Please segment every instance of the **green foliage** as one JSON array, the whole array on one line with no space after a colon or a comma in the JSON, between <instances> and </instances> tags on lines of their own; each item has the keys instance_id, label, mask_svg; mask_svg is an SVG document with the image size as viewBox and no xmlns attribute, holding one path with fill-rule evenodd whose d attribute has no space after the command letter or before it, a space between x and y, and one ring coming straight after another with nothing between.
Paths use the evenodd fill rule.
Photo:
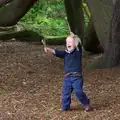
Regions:
<instances>
[{"instance_id":1,"label":"green foliage","mask_svg":"<svg viewBox=\"0 0 120 120\"><path fill-rule=\"evenodd\" d=\"M87 28L89 21L89 19L87 15L85 14L84 13L84 18L85 28Z\"/></svg>"},{"instance_id":2,"label":"green foliage","mask_svg":"<svg viewBox=\"0 0 120 120\"><path fill-rule=\"evenodd\" d=\"M36 31L40 33L41 35L46 36L67 36L65 35L69 34L68 24L67 21L64 7L64 3L63 0L38 0L38 1L21 20L20 23L27 27L27 29L31 29ZM85 23L87 24L85 24L87 27L88 20L86 14L85 17Z\"/></svg>"},{"instance_id":3,"label":"green foliage","mask_svg":"<svg viewBox=\"0 0 120 120\"><path fill-rule=\"evenodd\" d=\"M22 18L20 22L28 28L29 26L29 29L33 29L39 31L42 35L47 36L56 36L65 35L69 33L68 26L67 27L67 22L64 8L64 4L62 0L58 0L45 1L41 0L43 1L39 1L33 6L35 7L31 8L29 12Z\"/></svg>"}]
</instances>

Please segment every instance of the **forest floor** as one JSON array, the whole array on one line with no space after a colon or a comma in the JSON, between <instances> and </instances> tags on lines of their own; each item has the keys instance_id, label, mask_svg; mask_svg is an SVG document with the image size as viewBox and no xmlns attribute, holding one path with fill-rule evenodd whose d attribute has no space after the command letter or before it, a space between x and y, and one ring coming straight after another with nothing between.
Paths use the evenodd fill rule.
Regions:
<instances>
[{"instance_id":1,"label":"forest floor","mask_svg":"<svg viewBox=\"0 0 120 120\"><path fill-rule=\"evenodd\" d=\"M84 72L84 90L91 100L91 103L94 109L94 111L89 112L85 112L82 107L76 99L73 93L72 97L72 101L71 108L74 109L73 111L61 113L57 110L61 107L61 92L63 76L63 60L55 57L45 55L43 50L43 46L39 44L34 43L10 42L1 42L0 45L0 120L120 120L120 68L108 69L96 70L92 70L88 72ZM83 67L85 67L90 61L94 59L94 57L83 57ZM64 47L58 46L54 47L61 49Z\"/></svg>"}]
</instances>

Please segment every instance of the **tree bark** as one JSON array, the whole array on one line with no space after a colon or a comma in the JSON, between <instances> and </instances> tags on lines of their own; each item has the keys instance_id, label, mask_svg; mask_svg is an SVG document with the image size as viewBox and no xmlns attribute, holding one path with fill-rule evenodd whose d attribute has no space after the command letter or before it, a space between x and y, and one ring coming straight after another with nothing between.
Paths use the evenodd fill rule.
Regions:
<instances>
[{"instance_id":1,"label":"tree bark","mask_svg":"<svg viewBox=\"0 0 120 120\"><path fill-rule=\"evenodd\" d=\"M110 21L112 17L113 1L115 0L85 0L89 8L90 12L91 13L93 22L96 32L97 35L100 43L104 49L105 49L107 42L108 38L109 40Z\"/></svg>"},{"instance_id":2,"label":"tree bark","mask_svg":"<svg viewBox=\"0 0 120 120\"><path fill-rule=\"evenodd\" d=\"M110 29L111 27L110 31L108 43L106 47L106 51L104 55L105 58L103 58L107 60L106 61L105 66L108 67L112 67L116 66L120 64L120 0L116 0L116 3L115 1L113 12L111 24Z\"/></svg>"},{"instance_id":3,"label":"tree bark","mask_svg":"<svg viewBox=\"0 0 120 120\"><path fill-rule=\"evenodd\" d=\"M0 0L0 6L1 6L8 3L12 1L13 0Z\"/></svg>"},{"instance_id":4,"label":"tree bark","mask_svg":"<svg viewBox=\"0 0 120 120\"><path fill-rule=\"evenodd\" d=\"M0 40L3 41L14 41L12 40L16 41L29 42L36 42L38 45L38 43L42 45L42 44L41 40L44 39L45 39L47 45L65 45L65 41L66 37L54 38L55 37L51 38L45 38L39 34L35 32L28 30L24 30L22 31L11 32L9 34L8 32L1 35L0 36Z\"/></svg>"},{"instance_id":5,"label":"tree bark","mask_svg":"<svg viewBox=\"0 0 120 120\"><path fill-rule=\"evenodd\" d=\"M84 36L83 46L85 50L93 53L103 53L104 51L103 47L101 46L96 33L92 20L92 19L91 17L87 28L85 31Z\"/></svg>"},{"instance_id":6,"label":"tree bark","mask_svg":"<svg viewBox=\"0 0 120 120\"><path fill-rule=\"evenodd\" d=\"M27 12L33 5L37 0L13 0L13 1L9 3L9 4L4 7L0 9L0 26L12 26L16 24Z\"/></svg>"},{"instance_id":7,"label":"tree bark","mask_svg":"<svg viewBox=\"0 0 120 120\"><path fill-rule=\"evenodd\" d=\"M23 27L25 26L18 25L18 24L14 26L4 27L0 27L0 40L3 41L14 41L12 40L16 41L31 42L36 42L42 44L41 40L44 39L46 40L47 45L65 45L65 42L66 36L64 36L60 37L60 36L55 37L53 36L54 37L49 36L51 37L46 38L42 36L38 33L31 30L27 30Z\"/></svg>"},{"instance_id":8,"label":"tree bark","mask_svg":"<svg viewBox=\"0 0 120 120\"><path fill-rule=\"evenodd\" d=\"M0 27L0 40L5 41L10 40L14 38L18 40L29 41L33 41L34 40L38 41L39 40L40 41L43 37L39 34L38 33L31 30L30 32L30 30L26 30L26 28L24 26L20 25L16 24L18 25L6 27Z\"/></svg>"},{"instance_id":9,"label":"tree bark","mask_svg":"<svg viewBox=\"0 0 120 120\"><path fill-rule=\"evenodd\" d=\"M84 29L84 19L82 7L82 0L64 0L64 2L66 13L67 18L71 31L76 34L82 39L83 39Z\"/></svg>"},{"instance_id":10,"label":"tree bark","mask_svg":"<svg viewBox=\"0 0 120 120\"><path fill-rule=\"evenodd\" d=\"M114 4L112 17L111 21L109 34L109 38L106 45L105 50L105 51L102 57L89 66L91 68L110 68L115 67L120 65L120 11L119 13L120 9L120 1L118 0L116 0Z\"/></svg>"}]
</instances>

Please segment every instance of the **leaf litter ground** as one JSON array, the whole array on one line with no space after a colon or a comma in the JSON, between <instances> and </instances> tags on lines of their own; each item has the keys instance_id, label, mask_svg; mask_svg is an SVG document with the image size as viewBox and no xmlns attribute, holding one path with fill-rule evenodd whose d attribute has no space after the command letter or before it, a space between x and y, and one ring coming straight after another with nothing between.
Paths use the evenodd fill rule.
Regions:
<instances>
[{"instance_id":1,"label":"leaf litter ground","mask_svg":"<svg viewBox=\"0 0 120 120\"><path fill-rule=\"evenodd\" d=\"M0 120L120 120L120 68L97 70L92 70L86 73L86 72L83 73L84 77L84 90L91 100L91 103L94 109L94 111L87 113L83 109L75 97L73 93L72 97L72 102L71 106L74 110L70 112L61 113L57 110L61 107L61 94L63 75L63 60L50 56L45 55L43 50L43 46L34 43L10 42L1 42L0 45ZM83 66L85 66L95 58L92 57L83 57ZM63 46L53 46L59 49L63 49Z\"/></svg>"}]
</instances>

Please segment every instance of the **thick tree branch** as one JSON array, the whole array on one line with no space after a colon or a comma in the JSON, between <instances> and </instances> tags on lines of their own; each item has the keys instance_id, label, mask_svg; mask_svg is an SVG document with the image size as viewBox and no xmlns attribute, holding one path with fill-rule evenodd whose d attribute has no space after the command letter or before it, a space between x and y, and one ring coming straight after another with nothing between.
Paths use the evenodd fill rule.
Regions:
<instances>
[{"instance_id":1,"label":"thick tree branch","mask_svg":"<svg viewBox=\"0 0 120 120\"><path fill-rule=\"evenodd\" d=\"M9 4L4 7L0 9L0 26L11 26L16 24L27 12L33 5L37 0L13 0L13 1L9 3Z\"/></svg>"},{"instance_id":2,"label":"thick tree branch","mask_svg":"<svg viewBox=\"0 0 120 120\"><path fill-rule=\"evenodd\" d=\"M0 5L6 4L14 0L0 0Z\"/></svg>"}]
</instances>

